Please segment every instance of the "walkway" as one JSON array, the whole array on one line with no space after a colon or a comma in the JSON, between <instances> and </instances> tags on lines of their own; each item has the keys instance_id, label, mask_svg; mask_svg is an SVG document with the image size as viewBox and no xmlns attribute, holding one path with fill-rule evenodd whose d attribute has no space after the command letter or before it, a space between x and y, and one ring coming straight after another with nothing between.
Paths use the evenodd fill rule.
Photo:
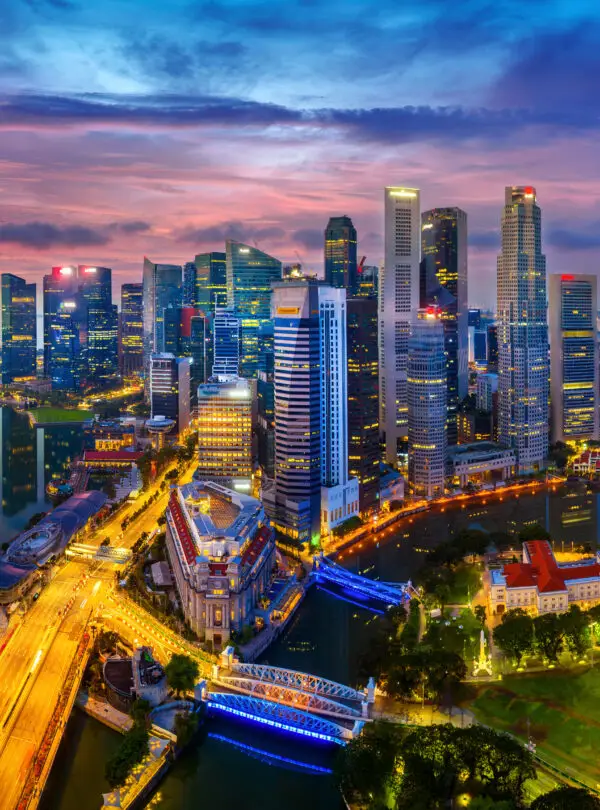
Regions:
<instances>
[{"instance_id":1,"label":"walkway","mask_svg":"<svg viewBox=\"0 0 600 810\"><path fill-rule=\"evenodd\" d=\"M86 691L80 690L77 696L76 705L87 714L93 717L114 730L123 733L129 731L133 725L133 721L130 716L118 710L105 701L99 700L89 695Z\"/></svg>"}]
</instances>

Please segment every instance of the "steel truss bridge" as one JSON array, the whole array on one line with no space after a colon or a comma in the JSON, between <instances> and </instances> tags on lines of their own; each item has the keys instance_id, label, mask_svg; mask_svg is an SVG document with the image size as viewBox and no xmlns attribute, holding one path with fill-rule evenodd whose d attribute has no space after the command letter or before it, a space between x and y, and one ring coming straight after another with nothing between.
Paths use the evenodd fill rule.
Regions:
<instances>
[{"instance_id":1,"label":"steel truss bridge","mask_svg":"<svg viewBox=\"0 0 600 810\"><path fill-rule=\"evenodd\" d=\"M327 698L362 702L365 698L365 694L350 687L315 675L294 670L260 664L248 663L232 663L231 668L232 672L262 682L290 688L315 695L319 695Z\"/></svg>"},{"instance_id":2,"label":"steel truss bridge","mask_svg":"<svg viewBox=\"0 0 600 810\"><path fill-rule=\"evenodd\" d=\"M297 708L257 697L230 692L208 692L205 698L210 709L258 722L277 729L294 733L304 737L343 745L359 734L363 724L360 720L355 720L352 728Z\"/></svg>"},{"instance_id":3,"label":"steel truss bridge","mask_svg":"<svg viewBox=\"0 0 600 810\"><path fill-rule=\"evenodd\" d=\"M359 594L363 597L382 602L388 605L400 605L407 601L413 596L419 597L410 582L404 583L381 582L350 572L329 558L322 555L314 558L311 576L315 581L331 582L341 587Z\"/></svg>"}]
</instances>

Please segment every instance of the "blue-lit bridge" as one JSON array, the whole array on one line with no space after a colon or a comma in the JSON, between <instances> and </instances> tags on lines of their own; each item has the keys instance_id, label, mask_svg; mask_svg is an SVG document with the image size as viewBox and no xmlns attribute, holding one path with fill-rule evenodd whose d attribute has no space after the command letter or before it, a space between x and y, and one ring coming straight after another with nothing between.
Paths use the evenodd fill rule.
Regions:
<instances>
[{"instance_id":1,"label":"blue-lit bridge","mask_svg":"<svg viewBox=\"0 0 600 810\"><path fill-rule=\"evenodd\" d=\"M332 583L364 600L371 600L382 603L387 606L397 606L405 603L414 597L419 596L412 586L411 582L403 583L381 582L349 571L322 554L313 558L313 568L310 576L318 583Z\"/></svg>"}]
</instances>

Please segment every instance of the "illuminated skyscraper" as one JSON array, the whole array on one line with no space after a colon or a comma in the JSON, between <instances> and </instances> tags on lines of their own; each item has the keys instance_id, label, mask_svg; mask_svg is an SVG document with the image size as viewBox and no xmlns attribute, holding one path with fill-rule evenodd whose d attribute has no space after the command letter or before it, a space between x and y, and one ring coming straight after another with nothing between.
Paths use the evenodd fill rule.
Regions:
<instances>
[{"instance_id":1,"label":"illuminated skyscraper","mask_svg":"<svg viewBox=\"0 0 600 810\"><path fill-rule=\"evenodd\" d=\"M404 443L408 435L407 375L408 341L412 317L419 307L419 282L421 235L420 206L419 189L388 186L385 190L385 253L384 264L379 277L379 368L380 390L380 432L385 438L387 463L393 464L397 463L399 446Z\"/></svg>"},{"instance_id":2,"label":"illuminated skyscraper","mask_svg":"<svg viewBox=\"0 0 600 810\"><path fill-rule=\"evenodd\" d=\"M150 392L151 414L152 419L161 416L174 420L176 424L176 432L181 433L189 427L190 421L190 365L189 358L176 357L168 353L152 354L150 360Z\"/></svg>"},{"instance_id":3,"label":"illuminated skyscraper","mask_svg":"<svg viewBox=\"0 0 600 810\"><path fill-rule=\"evenodd\" d=\"M257 380L257 419L256 430L258 442L258 462L263 472L267 477L273 479L275 472L275 437L274 404L274 334L273 322L269 321L262 325L259 330L259 341L260 345Z\"/></svg>"},{"instance_id":4,"label":"illuminated skyscraper","mask_svg":"<svg viewBox=\"0 0 600 810\"><path fill-rule=\"evenodd\" d=\"M598 440L600 427L598 346L596 338L597 280L596 275L551 274L549 278L549 327L551 368L552 442L579 439L589 439Z\"/></svg>"},{"instance_id":5,"label":"illuminated skyscraper","mask_svg":"<svg viewBox=\"0 0 600 810\"><path fill-rule=\"evenodd\" d=\"M182 304L185 307L195 307L197 278L197 269L194 262L187 262L183 267L183 281Z\"/></svg>"},{"instance_id":6,"label":"illuminated skyscraper","mask_svg":"<svg viewBox=\"0 0 600 810\"><path fill-rule=\"evenodd\" d=\"M80 328L78 312L79 300L78 270L76 266L52 267L52 273L44 276L43 283L44 351L44 367L45 375L51 378L53 390L79 390L82 377L82 355L80 343Z\"/></svg>"},{"instance_id":7,"label":"illuminated skyscraper","mask_svg":"<svg viewBox=\"0 0 600 810\"><path fill-rule=\"evenodd\" d=\"M468 394L468 317L467 294L467 214L459 208L439 208L424 212L421 217L422 245L422 255L420 271L420 307L425 308L432 306L438 307L443 324L447 369L448 444L456 444L458 435L457 426L458 403Z\"/></svg>"},{"instance_id":8,"label":"illuminated skyscraper","mask_svg":"<svg viewBox=\"0 0 600 810\"><path fill-rule=\"evenodd\" d=\"M447 394L445 337L441 314L433 307L419 310L413 323L409 340L408 377L408 458L409 483L415 493L431 497L443 494L444 490L447 447Z\"/></svg>"},{"instance_id":9,"label":"illuminated skyscraper","mask_svg":"<svg viewBox=\"0 0 600 810\"><path fill-rule=\"evenodd\" d=\"M212 372L214 376L226 375L239 376L241 338L240 331L240 319L232 308L216 308L213 323L213 361Z\"/></svg>"},{"instance_id":10,"label":"illuminated skyscraper","mask_svg":"<svg viewBox=\"0 0 600 810\"><path fill-rule=\"evenodd\" d=\"M548 449L548 334L546 300L546 266L541 243L541 214L534 187L506 187L502 223L502 251L498 259L498 292L497 296L499 375L498 405L499 413L499 442L515 449L519 470L543 469Z\"/></svg>"},{"instance_id":11,"label":"illuminated skyscraper","mask_svg":"<svg viewBox=\"0 0 600 810\"><path fill-rule=\"evenodd\" d=\"M240 366L240 374L247 378L255 377L258 369L258 356L259 352L258 335L260 326L271 318L271 302L272 292L271 283L282 278L282 266L280 261L257 249L228 239L226 245L228 306L234 308L241 321L241 342L242 348Z\"/></svg>"},{"instance_id":12,"label":"illuminated skyscraper","mask_svg":"<svg viewBox=\"0 0 600 810\"><path fill-rule=\"evenodd\" d=\"M198 466L195 476L198 480L215 481L239 491L249 492L251 487L252 465L252 409L251 390L249 381L239 378L213 378L198 388L198 416L197 420L198 440Z\"/></svg>"},{"instance_id":13,"label":"illuminated skyscraper","mask_svg":"<svg viewBox=\"0 0 600 810\"><path fill-rule=\"evenodd\" d=\"M122 284L121 291L120 347L121 375L128 377L134 374L140 374L143 370L143 285L140 283Z\"/></svg>"},{"instance_id":14,"label":"illuminated skyscraper","mask_svg":"<svg viewBox=\"0 0 600 810\"><path fill-rule=\"evenodd\" d=\"M117 308L112 302L112 272L110 268L94 266L78 266L79 285L78 316L81 325L80 334L85 336L82 345L83 374L86 384L102 387L115 380L118 370L117 325Z\"/></svg>"},{"instance_id":15,"label":"illuminated skyscraper","mask_svg":"<svg viewBox=\"0 0 600 810\"><path fill-rule=\"evenodd\" d=\"M226 255L222 252L210 252L197 255L194 262L195 268L195 297L194 306L204 311L206 315L214 313L216 307L222 308L228 306L227 288Z\"/></svg>"},{"instance_id":16,"label":"illuminated skyscraper","mask_svg":"<svg viewBox=\"0 0 600 810\"><path fill-rule=\"evenodd\" d=\"M36 375L36 284L27 282L18 276L4 272L1 277L1 307L0 311L1 325L1 382L5 385L21 381L34 379Z\"/></svg>"},{"instance_id":17,"label":"illuminated skyscraper","mask_svg":"<svg viewBox=\"0 0 600 810\"><path fill-rule=\"evenodd\" d=\"M165 310L170 309L179 309L182 305L182 269L180 265L156 264L144 257L143 276L143 297L144 349L145 367L149 362L150 353L163 353L166 349L165 330Z\"/></svg>"},{"instance_id":18,"label":"illuminated skyscraper","mask_svg":"<svg viewBox=\"0 0 600 810\"><path fill-rule=\"evenodd\" d=\"M324 255L325 281L333 287L345 287L349 296L356 295L358 290L357 271L357 233L350 218L346 216L330 217L325 232L325 251Z\"/></svg>"}]
</instances>

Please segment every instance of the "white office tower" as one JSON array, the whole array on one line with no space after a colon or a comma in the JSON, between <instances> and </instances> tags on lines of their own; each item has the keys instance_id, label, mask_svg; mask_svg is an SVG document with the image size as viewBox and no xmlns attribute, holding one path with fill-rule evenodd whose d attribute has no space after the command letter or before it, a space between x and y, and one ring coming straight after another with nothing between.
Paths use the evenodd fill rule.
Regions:
<instances>
[{"instance_id":1,"label":"white office tower","mask_svg":"<svg viewBox=\"0 0 600 810\"><path fill-rule=\"evenodd\" d=\"M384 263L379 279L379 353L380 397L380 430L385 439L386 450L385 454L387 463L396 464L398 459L398 442L407 439L408 431L407 372L408 343L411 321L419 306L420 251L421 247L421 226L419 190L400 187L385 187L385 252Z\"/></svg>"},{"instance_id":2,"label":"white office tower","mask_svg":"<svg viewBox=\"0 0 600 810\"><path fill-rule=\"evenodd\" d=\"M407 388L408 398L408 460L409 483L414 493L430 498L444 494L447 448L447 374L443 323L437 308L430 307L418 311L412 325L408 346Z\"/></svg>"},{"instance_id":3,"label":"white office tower","mask_svg":"<svg viewBox=\"0 0 600 810\"><path fill-rule=\"evenodd\" d=\"M545 257L541 251L541 211L536 202L536 196L534 187L506 187L502 223L502 249L497 266L498 368L499 375L498 402L499 442L504 445L515 449L518 471L534 471L544 467L548 449L548 402L549 388L547 307L546 302L546 270Z\"/></svg>"},{"instance_id":4,"label":"white office tower","mask_svg":"<svg viewBox=\"0 0 600 810\"><path fill-rule=\"evenodd\" d=\"M549 318L551 373L552 441L599 440L599 362L596 332L597 294L597 279L596 275L570 274L550 274L549 279Z\"/></svg>"},{"instance_id":5,"label":"white office tower","mask_svg":"<svg viewBox=\"0 0 600 810\"><path fill-rule=\"evenodd\" d=\"M216 308L213 325L213 357L212 376L232 376L237 377L239 373L241 337L241 322L233 308Z\"/></svg>"}]
</instances>

